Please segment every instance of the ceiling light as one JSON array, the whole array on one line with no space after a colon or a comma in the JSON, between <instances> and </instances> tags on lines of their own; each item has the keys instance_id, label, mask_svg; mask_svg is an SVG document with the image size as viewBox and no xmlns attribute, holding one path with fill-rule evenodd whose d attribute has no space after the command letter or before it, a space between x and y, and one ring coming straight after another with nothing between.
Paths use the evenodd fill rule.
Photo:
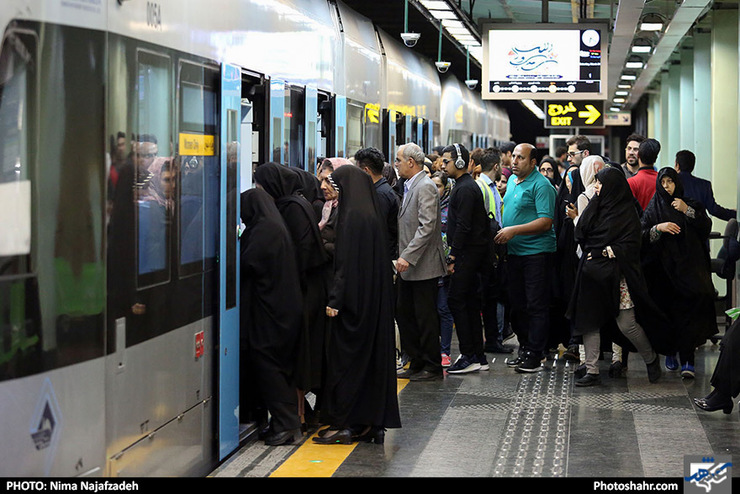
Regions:
<instances>
[{"instance_id":1,"label":"ceiling light","mask_svg":"<svg viewBox=\"0 0 740 494\"><path fill-rule=\"evenodd\" d=\"M643 31L658 31L662 30L663 26L663 18L657 14L652 13L644 16L641 20L639 29Z\"/></svg>"},{"instance_id":2,"label":"ceiling light","mask_svg":"<svg viewBox=\"0 0 740 494\"><path fill-rule=\"evenodd\" d=\"M620 96L626 96L630 93L627 91L617 91L616 90L615 95Z\"/></svg>"},{"instance_id":3,"label":"ceiling light","mask_svg":"<svg viewBox=\"0 0 740 494\"><path fill-rule=\"evenodd\" d=\"M622 83L624 84L619 84L618 83L617 88L622 89L631 89L632 86L630 84Z\"/></svg>"},{"instance_id":4,"label":"ceiling light","mask_svg":"<svg viewBox=\"0 0 740 494\"><path fill-rule=\"evenodd\" d=\"M453 20L457 19L457 15L453 12L449 10L429 10L430 14L435 18L440 20L445 19L449 20Z\"/></svg>"},{"instance_id":5,"label":"ceiling light","mask_svg":"<svg viewBox=\"0 0 740 494\"><path fill-rule=\"evenodd\" d=\"M445 1L437 0L421 0L420 2L423 6L429 10L451 10L450 6Z\"/></svg>"},{"instance_id":6,"label":"ceiling light","mask_svg":"<svg viewBox=\"0 0 740 494\"><path fill-rule=\"evenodd\" d=\"M613 101L615 103L624 103L626 100L623 98L614 98Z\"/></svg>"},{"instance_id":7,"label":"ceiling light","mask_svg":"<svg viewBox=\"0 0 740 494\"><path fill-rule=\"evenodd\" d=\"M467 28L463 27L447 27L445 28L450 34L454 35L459 34L471 34L469 30Z\"/></svg>"},{"instance_id":8,"label":"ceiling light","mask_svg":"<svg viewBox=\"0 0 740 494\"><path fill-rule=\"evenodd\" d=\"M640 60L628 60L625 64L626 69L627 68L634 69L641 69L644 67L644 63Z\"/></svg>"},{"instance_id":9,"label":"ceiling light","mask_svg":"<svg viewBox=\"0 0 740 494\"><path fill-rule=\"evenodd\" d=\"M544 111L538 107L534 101L530 99L523 99L522 104L530 110L536 117L540 119L544 119L545 117Z\"/></svg>"},{"instance_id":10,"label":"ceiling light","mask_svg":"<svg viewBox=\"0 0 740 494\"><path fill-rule=\"evenodd\" d=\"M610 107L610 111L614 112L618 112L621 111L621 108L619 107Z\"/></svg>"},{"instance_id":11,"label":"ceiling light","mask_svg":"<svg viewBox=\"0 0 740 494\"><path fill-rule=\"evenodd\" d=\"M622 74L621 77L622 80L636 80L636 78L637 78L635 74Z\"/></svg>"},{"instance_id":12,"label":"ceiling light","mask_svg":"<svg viewBox=\"0 0 740 494\"><path fill-rule=\"evenodd\" d=\"M652 46L648 44L637 44L637 41L631 48L631 52L634 53L649 54L652 50Z\"/></svg>"},{"instance_id":13,"label":"ceiling light","mask_svg":"<svg viewBox=\"0 0 740 494\"><path fill-rule=\"evenodd\" d=\"M446 29L455 28L460 28L465 27L462 21L458 20L450 19L444 19L441 21L442 27L443 25Z\"/></svg>"}]
</instances>

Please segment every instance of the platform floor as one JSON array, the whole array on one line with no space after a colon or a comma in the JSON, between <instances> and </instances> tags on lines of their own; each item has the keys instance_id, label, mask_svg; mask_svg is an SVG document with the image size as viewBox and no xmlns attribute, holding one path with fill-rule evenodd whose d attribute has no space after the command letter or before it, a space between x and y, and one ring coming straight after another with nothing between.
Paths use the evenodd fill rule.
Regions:
<instances>
[{"instance_id":1,"label":"platform floor","mask_svg":"<svg viewBox=\"0 0 740 494\"><path fill-rule=\"evenodd\" d=\"M695 408L691 399L706 395L710 389L709 379L719 353L718 345L708 342L696 351L696 379L682 379L677 371L665 371L659 383L649 384L644 363L638 354L630 353L628 369L621 378L608 378L609 352L601 363L602 385L584 388L574 387L574 366L560 359L549 360L541 372L529 375L519 374L504 364L509 354L487 354L491 370L462 375L447 375L435 382L398 381L402 428L387 431L384 444L318 445L311 442L312 429L291 446L268 447L255 439L249 440L212 473L211 477L425 477L448 478L490 477L663 477L684 478L684 456L732 455L734 461L740 459L740 415L736 406L732 414L708 413Z\"/></svg>"}]
</instances>

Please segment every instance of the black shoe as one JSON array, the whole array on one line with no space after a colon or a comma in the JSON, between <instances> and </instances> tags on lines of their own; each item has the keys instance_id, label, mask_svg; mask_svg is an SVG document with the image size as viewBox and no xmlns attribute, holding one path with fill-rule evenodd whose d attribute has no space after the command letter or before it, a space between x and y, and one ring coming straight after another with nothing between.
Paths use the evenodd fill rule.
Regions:
<instances>
[{"instance_id":1,"label":"black shoe","mask_svg":"<svg viewBox=\"0 0 740 494\"><path fill-rule=\"evenodd\" d=\"M292 444L294 440L294 436L293 431L287 430L289 431L275 432L264 438L265 445L272 446L277 446L281 445Z\"/></svg>"},{"instance_id":2,"label":"black shoe","mask_svg":"<svg viewBox=\"0 0 740 494\"><path fill-rule=\"evenodd\" d=\"M527 354L524 358L522 362L517 366L516 365L515 371L521 373L533 373L538 372L543 369L540 358L532 354Z\"/></svg>"},{"instance_id":3,"label":"black shoe","mask_svg":"<svg viewBox=\"0 0 740 494\"><path fill-rule=\"evenodd\" d=\"M580 361L580 354L578 345L569 345L563 354L563 358L567 361L572 361L576 362Z\"/></svg>"},{"instance_id":4,"label":"black shoe","mask_svg":"<svg viewBox=\"0 0 740 494\"><path fill-rule=\"evenodd\" d=\"M504 330L502 336L502 341L505 342L514 337L515 335L514 331L512 330L510 326L507 326Z\"/></svg>"},{"instance_id":5,"label":"black shoe","mask_svg":"<svg viewBox=\"0 0 740 494\"><path fill-rule=\"evenodd\" d=\"M601 379L599 374L593 374L587 373L575 382L575 386L581 387L585 387L597 385L601 385Z\"/></svg>"},{"instance_id":6,"label":"black shoe","mask_svg":"<svg viewBox=\"0 0 740 494\"><path fill-rule=\"evenodd\" d=\"M587 369L585 364L581 364L574 372L574 376L577 380L578 379L582 378L587 373Z\"/></svg>"},{"instance_id":7,"label":"black shoe","mask_svg":"<svg viewBox=\"0 0 740 494\"><path fill-rule=\"evenodd\" d=\"M385 429L381 427L377 427L373 426L366 429L366 431L360 433L354 436L353 439L358 442L365 442L379 444L384 444Z\"/></svg>"},{"instance_id":8,"label":"black shoe","mask_svg":"<svg viewBox=\"0 0 740 494\"><path fill-rule=\"evenodd\" d=\"M657 355L655 359L651 364L647 364L647 370L649 382L653 383L657 382L660 378L662 374L662 370L659 357Z\"/></svg>"},{"instance_id":9,"label":"black shoe","mask_svg":"<svg viewBox=\"0 0 740 494\"><path fill-rule=\"evenodd\" d=\"M460 355L456 361L449 367L447 369L448 374L461 374L479 371L481 369L481 365L477 357L474 356Z\"/></svg>"},{"instance_id":10,"label":"black shoe","mask_svg":"<svg viewBox=\"0 0 740 494\"><path fill-rule=\"evenodd\" d=\"M520 365L524 360L524 359L523 355L520 355L515 358L511 358L506 361L506 366L514 368Z\"/></svg>"},{"instance_id":11,"label":"black shoe","mask_svg":"<svg viewBox=\"0 0 740 494\"><path fill-rule=\"evenodd\" d=\"M609 377L614 378L621 377L623 368L622 363L618 361L611 364L608 373Z\"/></svg>"},{"instance_id":12,"label":"black shoe","mask_svg":"<svg viewBox=\"0 0 740 494\"><path fill-rule=\"evenodd\" d=\"M351 429L341 429L343 430L334 431L325 433L323 436L315 436L311 439L315 442L319 444L346 444L344 445L352 444L353 440L352 433Z\"/></svg>"},{"instance_id":13,"label":"black shoe","mask_svg":"<svg viewBox=\"0 0 740 494\"><path fill-rule=\"evenodd\" d=\"M400 379L407 379L411 377L413 375L419 372L418 370L414 370L410 368L398 371L396 377Z\"/></svg>"},{"instance_id":14,"label":"black shoe","mask_svg":"<svg viewBox=\"0 0 740 494\"><path fill-rule=\"evenodd\" d=\"M495 342L492 344L488 345L483 349L487 353L513 353L513 348L509 347L506 347L500 343Z\"/></svg>"},{"instance_id":15,"label":"black shoe","mask_svg":"<svg viewBox=\"0 0 740 494\"><path fill-rule=\"evenodd\" d=\"M694 402L697 407L705 411L710 412L722 409L723 413L730 414L734 406L734 402L730 397L720 396L717 394L710 393L707 397L701 398L694 398Z\"/></svg>"},{"instance_id":16,"label":"black shoe","mask_svg":"<svg viewBox=\"0 0 740 494\"><path fill-rule=\"evenodd\" d=\"M443 378L443 372L433 372L426 370L422 370L422 371L415 373L409 377L409 380L414 382L421 381L429 381L441 379Z\"/></svg>"}]
</instances>

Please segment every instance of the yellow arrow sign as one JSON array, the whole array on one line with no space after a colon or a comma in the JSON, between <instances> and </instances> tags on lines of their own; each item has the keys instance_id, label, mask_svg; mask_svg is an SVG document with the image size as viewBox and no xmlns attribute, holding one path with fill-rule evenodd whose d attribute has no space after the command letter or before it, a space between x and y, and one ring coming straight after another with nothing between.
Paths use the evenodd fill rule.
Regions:
<instances>
[{"instance_id":1,"label":"yellow arrow sign","mask_svg":"<svg viewBox=\"0 0 740 494\"><path fill-rule=\"evenodd\" d=\"M578 114L579 118L585 118L585 124L589 125L596 121L602 114L592 105L588 104L585 105L586 111L579 111Z\"/></svg>"}]
</instances>

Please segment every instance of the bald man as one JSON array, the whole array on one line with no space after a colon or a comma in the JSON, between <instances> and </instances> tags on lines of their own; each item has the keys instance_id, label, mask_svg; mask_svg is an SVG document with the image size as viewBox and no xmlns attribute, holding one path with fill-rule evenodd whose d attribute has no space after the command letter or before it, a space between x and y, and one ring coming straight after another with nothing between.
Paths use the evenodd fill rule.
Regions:
<instances>
[{"instance_id":1,"label":"bald man","mask_svg":"<svg viewBox=\"0 0 740 494\"><path fill-rule=\"evenodd\" d=\"M552 279L553 255L556 249L556 240L553 225L556 192L550 181L537 171L537 159L534 145L523 143L516 146L512 154L512 175L507 184L502 221L503 227L496 235L495 242L507 245L506 269L508 281L507 289L511 308L511 325L520 342L519 356L506 363L520 373L531 373L541 370L541 360L545 355L549 331L550 284Z\"/></svg>"}]
</instances>

